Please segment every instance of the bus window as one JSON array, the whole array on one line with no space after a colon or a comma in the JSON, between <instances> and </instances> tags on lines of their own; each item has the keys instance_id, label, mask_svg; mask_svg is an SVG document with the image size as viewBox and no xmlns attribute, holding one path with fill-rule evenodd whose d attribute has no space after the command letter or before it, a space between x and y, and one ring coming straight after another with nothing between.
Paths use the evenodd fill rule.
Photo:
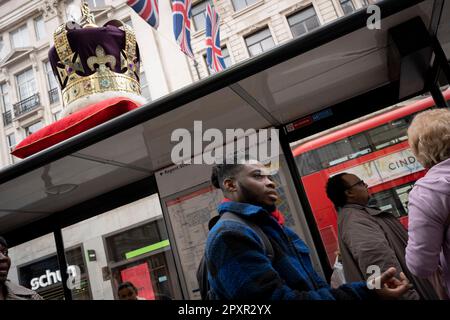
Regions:
<instances>
[{"instance_id":1,"label":"bus window","mask_svg":"<svg viewBox=\"0 0 450 320\"><path fill-rule=\"evenodd\" d=\"M352 147L348 139L344 139L337 142L323 147L318 149L317 152L321 166L321 168L324 168L344 162L348 160L348 155L352 153Z\"/></svg>"},{"instance_id":2,"label":"bus window","mask_svg":"<svg viewBox=\"0 0 450 320\"><path fill-rule=\"evenodd\" d=\"M317 149L318 150L312 150L296 157L296 161L299 171L302 176L310 174L330 167L372 152L369 141L365 134L357 134Z\"/></svg>"},{"instance_id":3,"label":"bus window","mask_svg":"<svg viewBox=\"0 0 450 320\"><path fill-rule=\"evenodd\" d=\"M434 107L434 101L429 97L421 100L415 100L405 105L390 107L373 115L369 115L351 122L296 142L291 145L294 158L298 167L304 189L314 216L331 264L334 262L337 245L337 213L331 202L326 196L325 187L329 177L339 173L346 172L355 174L367 183L372 197L371 203L383 209L388 210L407 227L407 204L408 194L417 179L421 178L425 174L424 169L413 155L407 141L407 129L415 114L427 109ZM450 100L450 90L443 92L445 99Z\"/></svg>"},{"instance_id":4,"label":"bus window","mask_svg":"<svg viewBox=\"0 0 450 320\"><path fill-rule=\"evenodd\" d=\"M367 133L372 142L373 145L376 150L379 150L398 143L407 139L407 134L406 132L410 122L410 119L403 118L394 122L386 124L368 131Z\"/></svg>"},{"instance_id":5,"label":"bus window","mask_svg":"<svg viewBox=\"0 0 450 320\"><path fill-rule=\"evenodd\" d=\"M350 141L352 148L353 153L349 154L348 157L350 159L355 159L368 153L372 152L372 149L366 135L363 133L359 134L357 134L349 137L348 140Z\"/></svg>"},{"instance_id":6,"label":"bus window","mask_svg":"<svg viewBox=\"0 0 450 320\"><path fill-rule=\"evenodd\" d=\"M394 188L387 190L371 195L371 199L369 204L379 207L382 210L388 211L397 218L401 216L406 215L406 209L401 202Z\"/></svg>"},{"instance_id":7,"label":"bus window","mask_svg":"<svg viewBox=\"0 0 450 320\"><path fill-rule=\"evenodd\" d=\"M374 205L381 208L383 210L391 210L395 217L399 217L407 215L408 194L415 184L412 182L394 188L377 193L371 194L370 205Z\"/></svg>"},{"instance_id":8,"label":"bus window","mask_svg":"<svg viewBox=\"0 0 450 320\"><path fill-rule=\"evenodd\" d=\"M414 185L413 183L409 183L409 184L403 186L396 189L397 194L402 205L406 212L407 214L408 197L409 193L412 189Z\"/></svg>"},{"instance_id":9,"label":"bus window","mask_svg":"<svg viewBox=\"0 0 450 320\"><path fill-rule=\"evenodd\" d=\"M314 172L322 170L322 169L319 159L318 161L317 150L313 150L302 154L295 158L296 163L301 176L305 176L310 174Z\"/></svg>"}]
</instances>

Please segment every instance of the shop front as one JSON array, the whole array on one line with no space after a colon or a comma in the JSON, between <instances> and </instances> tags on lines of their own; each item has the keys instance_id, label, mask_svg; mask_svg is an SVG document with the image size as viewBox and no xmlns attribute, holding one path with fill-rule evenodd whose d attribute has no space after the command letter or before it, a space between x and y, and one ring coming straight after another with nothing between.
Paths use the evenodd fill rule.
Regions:
<instances>
[{"instance_id":1,"label":"shop front","mask_svg":"<svg viewBox=\"0 0 450 320\"><path fill-rule=\"evenodd\" d=\"M130 282L138 289L138 296L147 300L168 300L180 298L181 294L178 288L175 266L171 251L166 229L161 217L152 221L124 230L119 231L104 237L105 246L114 294L114 298L118 300L117 289L121 283Z\"/></svg>"}]
</instances>

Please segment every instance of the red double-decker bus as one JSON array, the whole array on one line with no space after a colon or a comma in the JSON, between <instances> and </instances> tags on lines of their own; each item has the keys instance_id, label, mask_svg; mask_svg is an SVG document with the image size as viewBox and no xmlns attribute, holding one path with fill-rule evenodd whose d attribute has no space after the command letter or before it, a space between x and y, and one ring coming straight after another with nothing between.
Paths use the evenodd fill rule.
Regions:
<instances>
[{"instance_id":1,"label":"red double-decker bus","mask_svg":"<svg viewBox=\"0 0 450 320\"><path fill-rule=\"evenodd\" d=\"M325 186L329 177L342 172L346 172L356 174L368 184L371 195L370 204L376 205L382 209L390 210L402 223L407 229L407 208L408 194L416 181L424 175L425 171L410 150L407 140L407 129L415 114L426 109L434 107L434 100L430 97L383 113L320 136L294 147L293 151L305 190L331 264L334 262L337 245L337 214L333 205L326 195ZM443 93L446 100L450 100L450 88Z\"/></svg>"}]
</instances>

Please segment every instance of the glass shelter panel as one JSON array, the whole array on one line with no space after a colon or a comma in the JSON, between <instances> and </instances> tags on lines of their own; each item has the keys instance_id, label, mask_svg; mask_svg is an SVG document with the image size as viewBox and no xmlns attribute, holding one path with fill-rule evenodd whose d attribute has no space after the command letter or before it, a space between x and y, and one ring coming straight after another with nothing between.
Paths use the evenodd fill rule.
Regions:
<instances>
[{"instance_id":1,"label":"glass shelter panel","mask_svg":"<svg viewBox=\"0 0 450 320\"><path fill-rule=\"evenodd\" d=\"M129 281L137 290L137 298L144 300L169 300L182 298L174 262L171 245L161 211L158 195L155 194L128 204L63 229L63 237L66 248L74 243L81 243L84 249L82 254L86 262L86 269L92 293L91 300L119 300L118 288L122 284Z\"/></svg>"}]
</instances>

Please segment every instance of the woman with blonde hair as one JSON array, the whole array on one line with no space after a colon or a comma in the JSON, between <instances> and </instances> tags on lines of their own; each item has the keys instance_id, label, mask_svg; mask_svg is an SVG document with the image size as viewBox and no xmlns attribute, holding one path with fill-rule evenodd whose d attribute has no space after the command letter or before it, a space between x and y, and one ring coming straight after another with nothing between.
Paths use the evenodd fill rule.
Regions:
<instances>
[{"instance_id":1,"label":"woman with blonde hair","mask_svg":"<svg viewBox=\"0 0 450 320\"><path fill-rule=\"evenodd\" d=\"M409 194L408 211L409 216L408 237L408 244L406 250L406 262L409 269L414 275L424 278L435 277L440 274L441 279L436 288L441 287L440 297L448 299L450 295L450 230L449 226L450 220L450 109L435 109L423 112L417 115L412 122L408 130L408 140L414 154L419 162L428 170L425 176L417 181Z\"/></svg>"}]
</instances>

